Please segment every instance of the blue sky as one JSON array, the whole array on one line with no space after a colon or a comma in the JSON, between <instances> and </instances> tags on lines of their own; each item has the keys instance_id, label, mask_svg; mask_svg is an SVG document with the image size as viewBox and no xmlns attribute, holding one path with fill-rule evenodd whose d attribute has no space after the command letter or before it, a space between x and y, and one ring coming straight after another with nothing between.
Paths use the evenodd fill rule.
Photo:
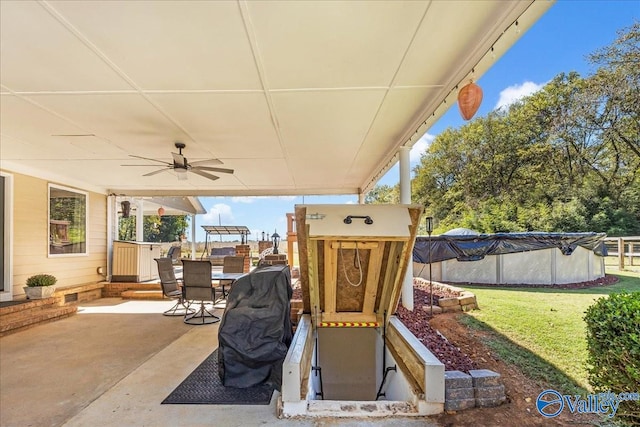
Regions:
<instances>
[{"instance_id":1,"label":"blue sky","mask_svg":"<svg viewBox=\"0 0 640 427\"><path fill-rule=\"evenodd\" d=\"M475 117L485 115L499 106L508 104L521 97L533 93L561 72L576 71L585 77L594 71L585 56L617 39L617 30L628 27L636 20L640 20L640 0L559 0L550 9L533 27L529 29L513 47L477 82L483 88L483 102ZM350 196L260 197L204 197L200 199L208 213L196 217L196 241L204 241L205 235L200 225L218 225L219 221L224 225L245 225L253 232L249 239L253 240L263 232L270 234L277 230L282 237L286 234L286 213L292 212L296 203L357 203L357 195ZM458 128L465 123L455 105L415 144L411 154L411 165L415 166L431 140L441 132L450 127ZM395 185L399 181L397 164L380 180L379 184Z\"/></svg>"}]
</instances>

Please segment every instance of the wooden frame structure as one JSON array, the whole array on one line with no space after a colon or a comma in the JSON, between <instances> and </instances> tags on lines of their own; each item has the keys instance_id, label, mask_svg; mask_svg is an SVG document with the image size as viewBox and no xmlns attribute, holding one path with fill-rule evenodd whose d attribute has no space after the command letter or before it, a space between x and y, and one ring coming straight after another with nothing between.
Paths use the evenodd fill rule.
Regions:
<instances>
[{"instance_id":1,"label":"wooden frame structure","mask_svg":"<svg viewBox=\"0 0 640 427\"><path fill-rule=\"evenodd\" d=\"M391 375L385 390L391 390L389 396L401 399L391 402L394 409L390 412L386 406L390 401L348 401L349 416L387 416L398 411L405 415L428 415L443 412L445 399L444 380L444 365L394 316L408 264L411 258L422 207L414 205L298 205L295 210L304 312L284 363L282 393L279 403L279 412L285 416L317 414L334 415L340 405L324 395L329 391L323 388L322 364L324 356L334 360L350 350L340 346L334 350L322 350L318 341L329 336L323 328L375 328L379 337L374 344L366 340L368 348L362 353L362 343L351 342L352 349L360 345L358 354L382 354L380 368L386 372L389 365L397 366L396 372ZM330 386L341 390L358 389L358 396L362 396L362 387L368 387L372 371L366 368L350 376L349 372L340 372L336 383L336 364L329 362ZM381 372L374 381L380 397L387 376ZM360 360L365 366L370 360ZM335 344L337 340L323 341Z\"/></svg>"},{"instance_id":2,"label":"wooden frame structure","mask_svg":"<svg viewBox=\"0 0 640 427\"><path fill-rule=\"evenodd\" d=\"M300 205L296 207L296 217L303 297L304 312L311 315L314 327L377 327L385 321L386 314L393 314L397 307L403 280L412 252L422 207L414 205Z\"/></svg>"}]
</instances>

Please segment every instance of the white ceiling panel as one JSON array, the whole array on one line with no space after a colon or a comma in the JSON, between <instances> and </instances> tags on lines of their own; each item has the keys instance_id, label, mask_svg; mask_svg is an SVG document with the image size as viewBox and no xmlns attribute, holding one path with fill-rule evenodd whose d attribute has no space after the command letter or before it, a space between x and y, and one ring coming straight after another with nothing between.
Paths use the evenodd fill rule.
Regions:
<instances>
[{"instance_id":1,"label":"white ceiling panel","mask_svg":"<svg viewBox=\"0 0 640 427\"><path fill-rule=\"evenodd\" d=\"M329 2L257 1L248 3L250 23L254 31L269 87L274 89L293 88L363 87L388 86L392 79L415 32L427 6L427 2L375 1L364 2L344 1Z\"/></svg>"},{"instance_id":2,"label":"white ceiling panel","mask_svg":"<svg viewBox=\"0 0 640 427\"><path fill-rule=\"evenodd\" d=\"M157 1L25 1L1 0L0 5L0 165L4 171L22 173L94 191L131 196L168 196L352 194L370 189L394 162L401 146L410 147L447 108L455 105L456 86L485 72L554 2L545 0L421 1ZM191 162L217 157L235 173L213 181L188 172L188 180L179 180L172 166L158 175L142 176L164 162L171 162L177 140L187 145L182 154Z\"/></svg>"},{"instance_id":3,"label":"white ceiling panel","mask_svg":"<svg viewBox=\"0 0 640 427\"><path fill-rule=\"evenodd\" d=\"M127 152L138 155L147 156L170 155L166 152L173 147L173 141L185 139L187 135L181 128L160 111L146 99L138 94L122 93L108 93L104 94L84 94L80 96L65 94L31 95L29 99L73 121L86 132L101 136L111 141L114 145L123 149L122 153L125 158ZM204 157L209 154L201 153Z\"/></svg>"},{"instance_id":4,"label":"white ceiling panel","mask_svg":"<svg viewBox=\"0 0 640 427\"><path fill-rule=\"evenodd\" d=\"M340 148L341 152L350 151L349 156L353 155L352 150L362 143L382 101L386 92L382 90L360 90L354 91L283 92L273 94L274 106L280 122L281 133L286 147L286 152L292 156L318 154ZM304 114L299 113L304 110Z\"/></svg>"},{"instance_id":5,"label":"white ceiling panel","mask_svg":"<svg viewBox=\"0 0 640 427\"><path fill-rule=\"evenodd\" d=\"M230 161L225 167L233 167L236 171L234 174L241 183L249 188L256 186L260 186L267 182L277 188L293 188L294 184L288 168L284 159L270 158L265 158L261 159L246 159Z\"/></svg>"},{"instance_id":6,"label":"white ceiling panel","mask_svg":"<svg viewBox=\"0 0 640 427\"><path fill-rule=\"evenodd\" d=\"M107 65L90 47L67 28L44 7L36 2L24 1L1 1L0 6L0 48L1 52L0 71L2 85L14 91L67 91L90 90L94 91L113 90L131 90L131 86Z\"/></svg>"},{"instance_id":7,"label":"white ceiling panel","mask_svg":"<svg viewBox=\"0 0 640 427\"><path fill-rule=\"evenodd\" d=\"M399 86L430 85L444 85L456 74L460 74L462 68L472 66L489 49L496 37L486 29L495 30L494 26L501 22L501 17L511 23L509 12L518 7L518 2L512 1L495 2L471 0L458 0L449 2L435 1L431 3L423 24L417 32L415 39L398 74L395 84Z\"/></svg>"},{"instance_id":8,"label":"white ceiling panel","mask_svg":"<svg viewBox=\"0 0 640 427\"><path fill-rule=\"evenodd\" d=\"M350 173L359 175L363 172L362 168L370 169L382 159L388 153L389 148L384 142L391 140L401 140L407 137L405 133L407 129L414 129L422 116L416 113L427 109L426 101L432 98L439 89L426 87L413 87L396 89L389 91L380 109L376 120L362 145L355 156L354 169Z\"/></svg>"},{"instance_id":9,"label":"white ceiling panel","mask_svg":"<svg viewBox=\"0 0 640 427\"><path fill-rule=\"evenodd\" d=\"M153 94L149 97L166 112L188 130L189 134L203 149L207 149L211 155L221 158L249 158L282 157L278 136L270 115L269 108L263 92L219 93L199 93L167 94Z\"/></svg>"},{"instance_id":10,"label":"white ceiling panel","mask_svg":"<svg viewBox=\"0 0 640 427\"><path fill-rule=\"evenodd\" d=\"M22 97L4 94L0 95L0 111L2 115L2 120L0 120L0 133L9 136L36 144L41 141L44 142L49 139L51 135L85 134L90 133L84 129L69 122L69 121L53 112L47 110L41 106Z\"/></svg>"},{"instance_id":11,"label":"white ceiling panel","mask_svg":"<svg viewBox=\"0 0 640 427\"><path fill-rule=\"evenodd\" d=\"M230 1L111 1L93 2L68 1L54 3L54 7L63 15L141 89L164 90L221 89L262 89L248 39L245 32L238 4Z\"/></svg>"}]
</instances>

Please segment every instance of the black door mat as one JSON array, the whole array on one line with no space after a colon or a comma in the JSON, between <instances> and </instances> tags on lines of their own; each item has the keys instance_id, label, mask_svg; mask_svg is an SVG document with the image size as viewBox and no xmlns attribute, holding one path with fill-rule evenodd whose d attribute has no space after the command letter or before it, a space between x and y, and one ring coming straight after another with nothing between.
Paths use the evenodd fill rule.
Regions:
<instances>
[{"instance_id":1,"label":"black door mat","mask_svg":"<svg viewBox=\"0 0 640 427\"><path fill-rule=\"evenodd\" d=\"M270 403L274 388L266 384L247 388L224 387L218 374L218 356L217 349L211 354L167 397L163 400L161 404L215 404L248 405L266 405Z\"/></svg>"}]
</instances>

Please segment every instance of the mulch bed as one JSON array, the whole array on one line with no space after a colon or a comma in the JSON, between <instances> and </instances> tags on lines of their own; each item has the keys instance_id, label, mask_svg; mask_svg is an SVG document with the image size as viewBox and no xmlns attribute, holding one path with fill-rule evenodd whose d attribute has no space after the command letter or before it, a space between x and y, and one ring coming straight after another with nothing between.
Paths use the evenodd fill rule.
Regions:
<instances>
[{"instance_id":1,"label":"mulch bed","mask_svg":"<svg viewBox=\"0 0 640 427\"><path fill-rule=\"evenodd\" d=\"M414 311L409 311L400 304L397 310L396 315L402 322L445 366L445 371L456 370L467 372L472 369L478 369L474 361L457 347L452 344L442 335L429 324L431 317L428 311L423 310L421 306L429 305L430 297L428 290L420 289L422 288L414 285ZM434 302L441 298L454 296L458 295L440 295L434 289Z\"/></svg>"},{"instance_id":2,"label":"mulch bed","mask_svg":"<svg viewBox=\"0 0 640 427\"><path fill-rule=\"evenodd\" d=\"M538 288L561 289L581 289L594 287L607 286L617 283L619 279L615 276L611 275L606 275L603 277L595 280L575 283L550 285L544 284L488 284L465 282L449 282L449 284L459 287L469 286L480 287L503 288Z\"/></svg>"}]
</instances>

